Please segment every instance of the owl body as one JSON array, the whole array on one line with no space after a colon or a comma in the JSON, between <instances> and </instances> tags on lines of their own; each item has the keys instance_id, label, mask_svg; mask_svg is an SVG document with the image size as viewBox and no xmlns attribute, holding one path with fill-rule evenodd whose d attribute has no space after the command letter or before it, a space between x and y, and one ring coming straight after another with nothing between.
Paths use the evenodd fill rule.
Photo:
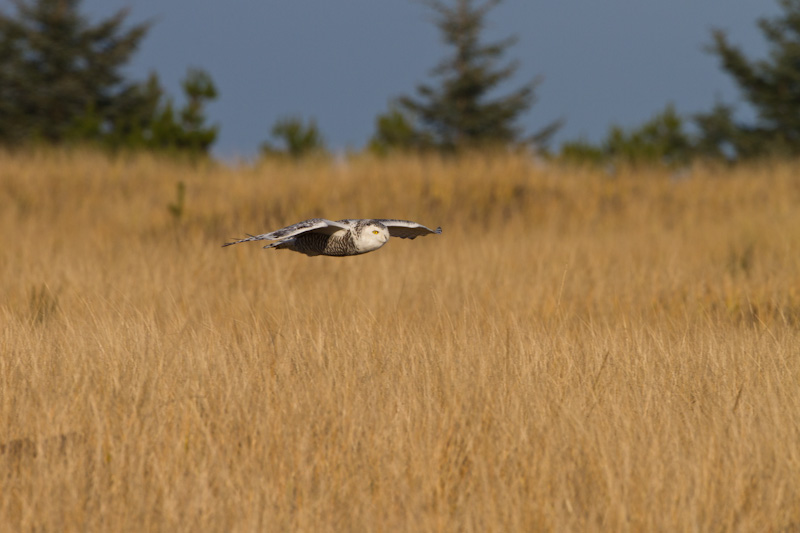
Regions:
<instances>
[{"instance_id":1,"label":"owl body","mask_svg":"<svg viewBox=\"0 0 800 533\"><path fill-rule=\"evenodd\" d=\"M269 233L254 236L224 244L223 246L258 240L275 240L263 248L287 249L310 256L324 255L329 256L347 256L358 255L379 249L393 236L412 239L422 235L441 233L441 228L433 230L414 222L390 219L345 219L337 221L317 218L304 221Z\"/></svg>"}]
</instances>

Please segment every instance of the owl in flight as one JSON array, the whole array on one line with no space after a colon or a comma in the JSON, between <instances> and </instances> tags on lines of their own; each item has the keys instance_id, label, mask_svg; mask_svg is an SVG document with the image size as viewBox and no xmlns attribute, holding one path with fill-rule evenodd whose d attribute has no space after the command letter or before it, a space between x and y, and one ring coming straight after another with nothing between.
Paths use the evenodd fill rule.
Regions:
<instances>
[{"instance_id":1,"label":"owl in flight","mask_svg":"<svg viewBox=\"0 0 800 533\"><path fill-rule=\"evenodd\" d=\"M335 221L315 217L272 232L254 236L224 244L222 247L244 242L263 240L275 240L263 248L287 249L311 256L323 255L332 256L346 256L357 255L377 250L387 242L390 236L411 239L430 234L441 234L441 227L434 230L412 221L385 219L347 219Z\"/></svg>"}]
</instances>

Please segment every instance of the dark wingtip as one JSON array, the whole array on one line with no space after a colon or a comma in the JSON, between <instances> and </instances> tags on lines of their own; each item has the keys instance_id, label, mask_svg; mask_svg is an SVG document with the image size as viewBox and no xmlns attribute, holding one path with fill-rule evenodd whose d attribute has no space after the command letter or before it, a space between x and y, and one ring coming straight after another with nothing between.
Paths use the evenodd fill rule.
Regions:
<instances>
[{"instance_id":1,"label":"dark wingtip","mask_svg":"<svg viewBox=\"0 0 800 533\"><path fill-rule=\"evenodd\" d=\"M436 234L440 234L442 233L442 229L441 227L437 227L437 229L433 232Z\"/></svg>"}]
</instances>

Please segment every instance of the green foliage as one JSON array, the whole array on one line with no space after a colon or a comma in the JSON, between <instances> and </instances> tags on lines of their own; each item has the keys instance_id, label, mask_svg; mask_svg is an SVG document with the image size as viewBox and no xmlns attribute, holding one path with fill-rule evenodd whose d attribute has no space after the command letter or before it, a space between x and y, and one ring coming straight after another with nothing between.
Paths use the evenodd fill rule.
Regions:
<instances>
[{"instance_id":1,"label":"green foliage","mask_svg":"<svg viewBox=\"0 0 800 533\"><path fill-rule=\"evenodd\" d=\"M497 65L502 56L515 41L514 37L490 44L481 44L479 37L485 25L486 14L501 1L491 0L476 6L472 0L458 0L451 6L439 0L430 0L427 4L436 12L436 23L446 44L453 48L453 53L442 61L431 73L440 79L438 86L418 85L416 98L404 96L399 99L399 105L419 122L421 133L415 136L389 137L383 140L399 140L401 146L408 141L423 136L430 138L436 147L446 150L489 145L504 145L531 142L542 146L561 124L555 122L532 136L524 138L515 123L518 117L530 108L534 101L535 89L539 81L535 80L504 96L492 99L488 96L516 72L518 65L515 61L505 65ZM390 112L386 126L395 132L402 131L395 115ZM376 137L387 133L379 130Z\"/></svg>"},{"instance_id":2,"label":"green foliage","mask_svg":"<svg viewBox=\"0 0 800 533\"><path fill-rule=\"evenodd\" d=\"M182 83L186 104L176 113L171 99L167 99L159 107L152 118L143 129L142 145L147 148L194 153L206 153L218 134L218 126L205 126L206 118L204 113L206 102L217 97L216 87L208 74L200 69L190 69Z\"/></svg>"},{"instance_id":3,"label":"green foliage","mask_svg":"<svg viewBox=\"0 0 800 533\"><path fill-rule=\"evenodd\" d=\"M189 69L182 83L186 104L176 112L174 101L166 96L156 75L152 73L146 83L136 87L142 101L148 104L137 111L131 110L118 118L114 126L106 131L99 128L93 129L99 122L93 112L87 112L84 118L85 130L77 133L74 138L86 140L95 140L104 146L119 148L147 149L177 153L206 154L218 133L218 125L206 126L205 108L207 101L215 98L217 93L213 82L207 73L198 69Z\"/></svg>"},{"instance_id":4,"label":"green foliage","mask_svg":"<svg viewBox=\"0 0 800 533\"><path fill-rule=\"evenodd\" d=\"M186 77L181 84L188 102L180 112L182 131L178 143L194 151L206 151L216 138L218 131L218 126L205 127L204 107L206 102L217 98L217 89L208 73L199 69L189 69Z\"/></svg>"},{"instance_id":5,"label":"green foliage","mask_svg":"<svg viewBox=\"0 0 800 533\"><path fill-rule=\"evenodd\" d=\"M737 47L730 43L724 30L716 30L712 33L713 41L708 49L720 59L722 68L731 76L738 86L744 99L755 109L757 116L754 124L738 124L733 118L733 108L719 103L710 113L697 115L696 121L701 131L703 151L708 154L724 154L731 151L736 158L744 158L768 155L790 155L795 156L800 154L800 0L778 0L784 14L773 19L765 18L759 19L758 25L768 43L767 59L751 60Z\"/></svg>"},{"instance_id":6,"label":"green foliage","mask_svg":"<svg viewBox=\"0 0 800 533\"><path fill-rule=\"evenodd\" d=\"M418 151L432 148L434 144L430 135L415 128L412 116L396 105L390 105L390 109L386 113L376 117L376 130L367 147L374 153L383 155L393 150L400 151Z\"/></svg>"},{"instance_id":7,"label":"green foliage","mask_svg":"<svg viewBox=\"0 0 800 533\"><path fill-rule=\"evenodd\" d=\"M263 156L287 156L297 159L311 155L317 155L326 153L324 140L313 118L306 126L301 119L294 116L278 120L271 130L271 136L283 142L283 148L266 142L261 145L261 152Z\"/></svg>"},{"instance_id":8,"label":"green foliage","mask_svg":"<svg viewBox=\"0 0 800 533\"><path fill-rule=\"evenodd\" d=\"M628 131L616 125L611 127L604 141L598 146L582 141L566 143L562 146L561 155L565 160L596 163L608 161L635 165L658 163L668 165L679 165L687 163L693 154L693 141L684 128L684 122L670 103L664 110L642 125Z\"/></svg>"},{"instance_id":9,"label":"green foliage","mask_svg":"<svg viewBox=\"0 0 800 533\"><path fill-rule=\"evenodd\" d=\"M125 81L121 71L150 28L150 23L143 23L126 30L122 28L129 12L125 9L94 25L79 13L80 0L15 0L16 17L0 12L0 143L8 145L33 142L57 143L86 142L114 148L151 148L205 153L216 138L218 127L205 127L204 104L216 96L216 89L208 74L200 70L190 70L183 85L187 103L176 117L171 100L167 99L156 75L151 75L145 83Z\"/></svg>"},{"instance_id":10,"label":"green foliage","mask_svg":"<svg viewBox=\"0 0 800 533\"><path fill-rule=\"evenodd\" d=\"M612 127L606 142L606 151L614 158L634 164L660 162L668 165L685 164L689 159L692 147L690 137L684 130L684 121L675 111L673 105L668 105L664 110L638 128L628 132L618 127Z\"/></svg>"},{"instance_id":11,"label":"green foliage","mask_svg":"<svg viewBox=\"0 0 800 533\"><path fill-rule=\"evenodd\" d=\"M701 113L694 116L694 121L701 133L698 137L694 147L695 155L713 159L730 159L734 157L752 157L758 153L760 141L755 137L742 135L740 126L736 124L733 118L734 111L732 106L717 102L712 110L708 113ZM755 145L751 141L756 141Z\"/></svg>"},{"instance_id":12,"label":"green foliage","mask_svg":"<svg viewBox=\"0 0 800 533\"><path fill-rule=\"evenodd\" d=\"M176 189L176 198L175 202L169 203L167 207L174 220L177 222L182 218L185 208L185 197L186 187L184 181L178 181Z\"/></svg>"},{"instance_id":13,"label":"green foliage","mask_svg":"<svg viewBox=\"0 0 800 533\"><path fill-rule=\"evenodd\" d=\"M112 127L117 120L133 109L138 113L147 105L136 85L124 81L120 70L134 52L149 28L149 23L136 25L124 31L122 27L128 11L122 10L96 25L90 24L78 11L79 0L37 0L29 2L14 1L17 11L16 18L0 12L0 137L0 141L10 144L33 140L57 142L85 133L95 133Z\"/></svg>"},{"instance_id":14,"label":"green foliage","mask_svg":"<svg viewBox=\"0 0 800 533\"><path fill-rule=\"evenodd\" d=\"M600 164L604 162L608 159L608 154L602 145L596 145L584 139L562 143L560 154L561 159L568 162L584 164L586 163L593 164Z\"/></svg>"}]
</instances>

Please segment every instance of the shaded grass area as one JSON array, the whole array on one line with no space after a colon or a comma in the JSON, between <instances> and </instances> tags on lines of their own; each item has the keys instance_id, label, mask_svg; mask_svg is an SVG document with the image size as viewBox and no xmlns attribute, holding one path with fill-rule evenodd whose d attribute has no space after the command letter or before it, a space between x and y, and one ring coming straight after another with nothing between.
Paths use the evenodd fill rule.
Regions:
<instances>
[{"instance_id":1,"label":"shaded grass area","mask_svg":"<svg viewBox=\"0 0 800 533\"><path fill-rule=\"evenodd\" d=\"M190 166L146 156L109 158L84 151L0 154L0 228L5 237L0 258L0 521L12 530L283 530L316 531L371 530L425 531L790 530L800 527L800 229L800 183L794 163L725 169L694 168L683 176L621 170L615 177L576 168L545 167L512 155L470 156L456 160L429 158L368 159L232 168L209 164ZM376 253L350 258L313 258L246 245L220 249L227 238L270 230L311 216L408 218L444 230L442 235L407 241L394 239Z\"/></svg>"}]
</instances>

